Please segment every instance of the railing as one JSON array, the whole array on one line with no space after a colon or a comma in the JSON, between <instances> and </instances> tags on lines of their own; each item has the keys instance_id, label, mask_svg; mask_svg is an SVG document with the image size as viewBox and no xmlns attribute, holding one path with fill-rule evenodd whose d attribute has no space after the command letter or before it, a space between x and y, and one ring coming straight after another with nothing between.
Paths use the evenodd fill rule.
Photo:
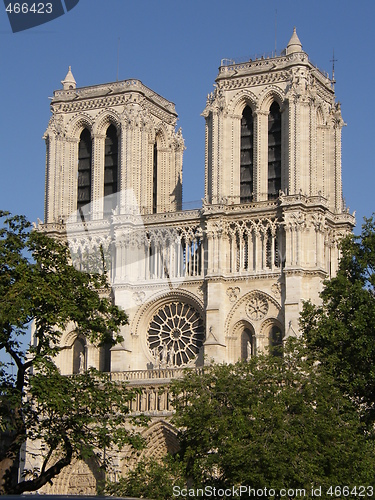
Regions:
<instances>
[{"instance_id":1,"label":"railing","mask_svg":"<svg viewBox=\"0 0 375 500\"><path fill-rule=\"evenodd\" d=\"M143 370L134 370L122 372L110 372L111 381L126 382L126 381L140 383L144 381L158 381L162 382L169 381L176 378L182 378L185 372L190 369L202 375L204 368L202 367L191 367L183 368L176 367L172 368L166 368Z\"/></svg>"}]
</instances>

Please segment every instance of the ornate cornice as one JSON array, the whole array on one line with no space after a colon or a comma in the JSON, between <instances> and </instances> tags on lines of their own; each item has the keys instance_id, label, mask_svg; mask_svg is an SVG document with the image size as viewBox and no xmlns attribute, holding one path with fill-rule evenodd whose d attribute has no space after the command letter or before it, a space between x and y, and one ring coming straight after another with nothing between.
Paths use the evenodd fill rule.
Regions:
<instances>
[{"instance_id":1,"label":"ornate cornice","mask_svg":"<svg viewBox=\"0 0 375 500\"><path fill-rule=\"evenodd\" d=\"M138 80L124 80L124 81L79 88L68 90L59 90L54 92L54 97L52 101L52 104L83 99L90 99L102 98L111 94L115 94L108 98L116 99L130 93L135 93L139 95L143 95L148 100L155 103L159 106L166 109L170 113L176 114L174 104L153 91Z\"/></svg>"},{"instance_id":2,"label":"ornate cornice","mask_svg":"<svg viewBox=\"0 0 375 500\"><path fill-rule=\"evenodd\" d=\"M225 90L232 90L245 88L265 85L274 84L282 82L287 82L289 78L288 71L283 71L279 72L276 72L260 74L252 76L243 76L233 77L229 80L220 81L219 88Z\"/></svg>"}]
</instances>

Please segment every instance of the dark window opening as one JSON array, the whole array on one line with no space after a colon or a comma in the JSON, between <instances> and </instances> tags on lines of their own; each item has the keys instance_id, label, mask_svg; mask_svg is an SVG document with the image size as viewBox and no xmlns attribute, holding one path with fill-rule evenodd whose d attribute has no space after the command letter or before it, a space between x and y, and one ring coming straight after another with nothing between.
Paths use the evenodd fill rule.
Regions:
<instances>
[{"instance_id":1,"label":"dark window opening","mask_svg":"<svg viewBox=\"0 0 375 500\"><path fill-rule=\"evenodd\" d=\"M118 184L118 143L117 130L114 125L110 125L107 130L105 141L105 157L104 180L104 214L110 214L112 210L116 208L117 204L117 196L116 196Z\"/></svg>"},{"instance_id":2,"label":"dark window opening","mask_svg":"<svg viewBox=\"0 0 375 500\"><path fill-rule=\"evenodd\" d=\"M241 122L241 134L240 157L240 203L252 202L253 198L253 117L251 107L246 106L243 112Z\"/></svg>"},{"instance_id":3,"label":"dark window opening","mask_svg":"<svg viewBox=\"0 0 375 500\"><path fill-rule=\"evenodd\" d=\"M269 200L278 198L281 187L281 115L280 108L277 102L274 102L270 108L268 119L268 198Z\"/></svg>"},{"instance_id":4,"label":"dark window opening","mask_svg":"<svg viewBox=\"0 0 375 500\"><path fill-rule=\"evenodd\" d=\"M250 361L251 357L255 355L255 346L254 337L250 329L249 328L245 328L241 334L241 360L246 361Z\"/></svg>"},{"instance_id":5,"label":"dark window opening","mask_svg":"<svg viewBox=\"0 0 375 500\"><path fill-rule=\"evenodd\" d=\"M82 132L80 138L78 156L78 187L77 206L77 210L81 211L83 207L91 202L91 175L92 153L92 148L91 135L89 130L85 128Z\"/></svg>"},{"instance_id":6,"label":"dark window opening","mask_svg":"<svg viewBox=\"0 0 375 500\"><path fill-rule=\"evenodd\" d=\"M283 354L283 338L282 333L279 327L275 326L273 326L270 331L269 336L269 338L270 354L276 356L282 356Z\"/></svg>"}]
</instances>

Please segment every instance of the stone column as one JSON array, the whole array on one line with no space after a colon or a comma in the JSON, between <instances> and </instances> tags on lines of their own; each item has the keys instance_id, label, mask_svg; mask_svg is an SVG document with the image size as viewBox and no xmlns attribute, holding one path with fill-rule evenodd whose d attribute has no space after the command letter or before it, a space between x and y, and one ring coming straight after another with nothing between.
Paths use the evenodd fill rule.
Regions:
<instances>
[{"instance_id":1,"label":"stone column","mask_svg":"<svg viewBox=\"0 0 375 500\"><path fill-rule=\"evenodd\" d=\"M254 177L253 181L254 197L254 201L262 201L267 200L268 192L268 115L268 111L257 110L254 117L256 126L256 133L254 137L254 169L253 173Z\"/></svg>"},{"instance_id":2,"label":"stone column","mask_svg":"<svg viewBox=\"0 0 375 500\"><path fill-rule=\"evenodd\" d=\"M104 196L104 160L105 142L106 134L94 134L92 137L92 179L91 202L91 219L95 220L99 220L103 218Z\"/></svg>"}]
</instances>

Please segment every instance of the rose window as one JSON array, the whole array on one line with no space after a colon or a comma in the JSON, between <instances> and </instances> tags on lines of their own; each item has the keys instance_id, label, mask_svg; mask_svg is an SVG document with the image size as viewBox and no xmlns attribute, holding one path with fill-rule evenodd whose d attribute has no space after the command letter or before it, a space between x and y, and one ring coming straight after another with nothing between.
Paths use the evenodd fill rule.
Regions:
<instances>
[{"instance_id":1,"label":"rose window","mask_svg":"<svg viewBox=\"0 0 375 500\"><path fill-rule=\"evenodd\" d=\"M248 303L246 307L246 310L248 317L254 320L258 320L262 318L267 314L268 310L268 303L266 299L260 296L256 296L252 298L251 298Z\"/></svg>"},{"instance_id":2,"label":"rose window","mask_svg":"<svg viewBox=\"0 0 375 500\"><path fill-rule=\"evenodd\" d=\"M191 305L180 302L172 302L161 307L154 315L150 322L147 335L147 344L155 361L155 366L179 366L187 364L196 358L204 340L204 326L202 317L196 309Z\"/></svg>"}]
</instances>

